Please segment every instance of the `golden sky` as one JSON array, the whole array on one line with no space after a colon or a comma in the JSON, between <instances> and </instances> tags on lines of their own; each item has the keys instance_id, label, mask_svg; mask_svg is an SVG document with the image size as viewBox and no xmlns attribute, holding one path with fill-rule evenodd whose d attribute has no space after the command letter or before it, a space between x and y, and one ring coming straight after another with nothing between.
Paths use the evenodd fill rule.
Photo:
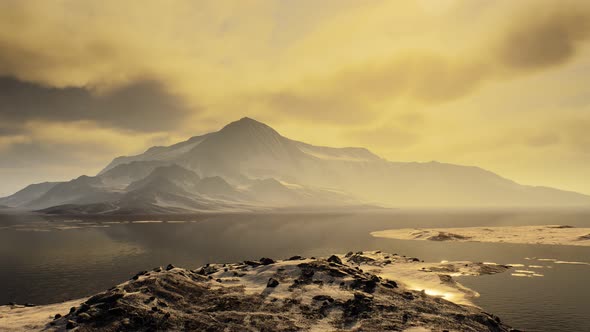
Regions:
<instances>
[{"instance_id":1,"label":"golden sky","mask_svg":"<svg viewBox=\"0 0 590 332\"><path fill-rule=\"evenodd\" d=\"M546 185L590 194L590 0L541 0L497 1L479 0L427 0L405 1L375 0L221 0L217 1L177 0L146 1L8 0L0 1L0 184L0 194L8 194L31 182L69 179L79 174L94 174L116 156L137 153L155 144L167 144L219 128L228 122L249 116L266 123L288 137L318 145L363 146L392 161L437 161L480 166L524 184Z\"/></svg>"}]
</instances>

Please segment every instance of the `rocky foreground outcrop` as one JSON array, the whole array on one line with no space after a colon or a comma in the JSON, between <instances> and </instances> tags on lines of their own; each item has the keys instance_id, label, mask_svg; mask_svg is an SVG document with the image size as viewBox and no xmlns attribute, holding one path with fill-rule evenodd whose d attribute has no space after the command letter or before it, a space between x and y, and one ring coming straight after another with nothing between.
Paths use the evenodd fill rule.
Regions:
<instances>
[{"instance_id":1,"label":"rocky foreground outcrop","mask_svg":"<svg viewBox=\"0 0 590 332\"><path fill-rule=\"evenodd\" d=\"M507 267L500 265L488 265L465 262L423 263L417 259L377 252L367 253L360 252L320 259L296 257L276 262L269 258L233 264L211 264L192 270L171 266L140 272L130 280L92 297L47 324L44 330L109 331L156 331L179 330L202 331L403 331L423 327L427 331L512 331L498 317L484 312L474 306L456 304L440 296L429 295L427 290L411 290L403 280L393 280L380 276L396 270L405 275L410 272L426 276L417 280L435 280L443 286L467 293L449 274L474 274L503 272Z\"/></svg>"}]
</instances>

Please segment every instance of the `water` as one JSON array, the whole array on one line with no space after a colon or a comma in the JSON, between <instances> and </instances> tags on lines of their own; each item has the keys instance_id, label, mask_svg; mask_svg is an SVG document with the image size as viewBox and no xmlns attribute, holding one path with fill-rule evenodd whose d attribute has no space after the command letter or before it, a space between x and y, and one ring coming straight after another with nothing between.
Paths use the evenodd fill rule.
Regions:
<instances>
[{"instance_id":1,"label":"water","mask_svg":"<svg viewBox=\"0 0 590 332\"><path fill-rule=\"evenodd\" d=\"M392 228L564 224L590 228L590 212L570 211L399 211L386 213L278 214L255 215L184 216L185 223L110 223L118 220L92 220L78 221L50 220L34 215L0 215L0 303L15 302L44 304L88 296L128 279L138 271L168 264L193 268L209 262L232 262L263 257L282 258L294 255L317 256L361 250L378 250L418 257L427 261L456 260L488 261L508 264L541 265L545 267L533 269L545 277L519 278L506 273L489 276L460 278L460 282L482 294L475 302L487 311L494 313L513 326L532 331L590 331L588 304L590 300L590 265L572 265L526 259L531 258L552 258L560 260L590 262L590 247L413 241L372 238L369 232ZM56 226L67 226L59 231Z\"/></svg>"}]
</instances>

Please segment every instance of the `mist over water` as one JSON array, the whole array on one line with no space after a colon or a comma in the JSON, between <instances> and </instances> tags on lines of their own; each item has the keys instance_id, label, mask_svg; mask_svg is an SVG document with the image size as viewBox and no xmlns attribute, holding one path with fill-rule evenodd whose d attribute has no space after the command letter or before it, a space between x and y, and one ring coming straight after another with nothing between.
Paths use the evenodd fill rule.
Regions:
<instances>
[{"instance_id":1,"label":"mist over water","mask_svg":"<svg viewBox=\"0 0 590 332\"><path fill-rule=\"evenodd\" d=\"M512 271L498 275L459 279L461 283L482 294L474 303L496 314L515 327L536 330L584 331L589 328L585 303L590 302L590 289L586 286L590 276L590 265L556 264L555 260L567 262L590 261L590 248L584 247L390 240L370 237L371 231L393 228L564 224L581 227L590 226L590 212L574 211L458 211L410 211L400 210L386 213L302 213L217 215L168 218L142 218L136 222L120 220L47 220L38 216L3 215L0 233L0 303L15 302L44 304L88 296L128 279L138 271L168 264L192 268L211 262L232 262L263 257L284 258L297 254L309 257L361 250L378 250L410 256L433 262L444 260L467 260L522 265L513 269L533 270L544 277L521 278L510 275ZM61 230L54 228L55 224L72 226Z\"/></svg>"}]
</instances>

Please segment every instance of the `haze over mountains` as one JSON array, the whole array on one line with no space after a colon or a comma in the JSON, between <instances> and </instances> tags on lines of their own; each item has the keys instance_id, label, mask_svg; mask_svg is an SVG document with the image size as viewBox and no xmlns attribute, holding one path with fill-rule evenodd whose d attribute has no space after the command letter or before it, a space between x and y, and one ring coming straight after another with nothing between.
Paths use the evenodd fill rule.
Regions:
<instances>
[{"instance_id":1,"label":"haze over mountains","mask_svg":"<svg viewBox=\"0 0 590 332\"><path fill-rule=\"evenodd\" d=\"M385 160L363 148L335 148L315 146L284 137L269 126L249 118L243 118L227 125L219 131L195 137L167 147L152 147L142 154L116 158L96 176L82 176L67 182L49 182L31 185L10 196L0 199L0 205L52 213L128 214L139 213L178 213L214 211L249 211L287 207L327 207L373 205L388 207L413 207L576 206L590 206L590 196L544 187L524 186L480 168L440 163L392 162Z\"/></svg>"}]
</instances>

